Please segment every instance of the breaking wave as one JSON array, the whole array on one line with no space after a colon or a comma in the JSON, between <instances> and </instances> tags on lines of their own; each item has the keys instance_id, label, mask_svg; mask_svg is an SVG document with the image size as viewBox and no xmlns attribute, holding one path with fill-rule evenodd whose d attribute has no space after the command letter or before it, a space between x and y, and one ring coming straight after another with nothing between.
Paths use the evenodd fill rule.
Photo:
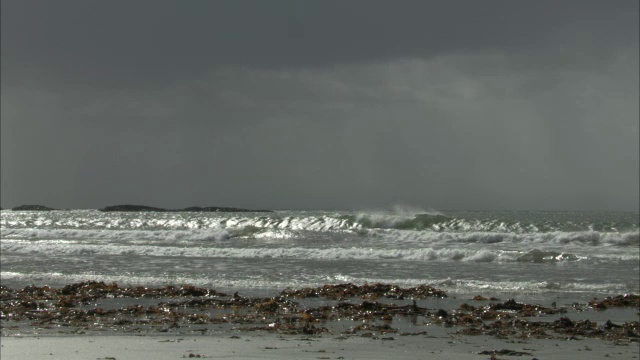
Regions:
<instances>
[{"instance_id":1,"label":"breaking wave","mask_svg":"<svg viewBox=\"0 0 640 360\"><path fill-rule=\"evenodd\" d=\"M319 232L334 231L375 230L406 230L436 232L485 232L522 234L556 232L609 232L613 233L638 232L640 227L637 215L625 214L608 219L612 214L589 214L581 216L546 213L542 216L525 216L508 212L481 216L474 213L446 214L436 213L364 213L358 214L334 212L286 212L265 214L211 213L204 213L194 217L193 214L173 213L141 213L134 216L115 213L103 213L98 211L87 210L53 213L42 216L35 216L18 212L4 212L0 222L1 228L36 228L118 230L187 230L212 228L239 229L247 227Z\"/></svg>"},{"instance_id":2,"label":"breaking wave","mask_svg":"<svg viewBox=\"0 0 640 360\"><path fill-rule=\"evenodd\" d=\"M638 259L634 255L600 255L596 254L587 256L552 251L530 250L526 251L446 248L442 249L427 248L415 249L381 248L376 249L355 247L351 248L311 248L295 247L255 248L220 247L131 245L99 244L75 244L71 246L58 240L48 241L37 241L5 240L2 244L2 253L7 254L55 255L124 255L166 257L208 258L280 258L310 260L385 260L412 261L452 261L475 262L530 262L534 263L555 262L570 262L587 260L604 261L621 261Z\"/></svg>"},{"instance_id":3,"label":"breaking wave","mask_svg":"<svg viewBox=\"0 0 640 360\"><path fill-rule=\"evenodd\" d=\"M542 244L598 246L602 245L622 247L636 247L640 245L640 233L636 232L617 233L588 231L576 232L516 233L478 232L440 232L387 229L349 230L352 236L366 236L373 242L381 242L390 246L397 244L425 244L429 245L440 244L482 244L529 245ZM4 229L0 231L2 239L40 240L65 240L84 243L89 242L102 243L106 241L131 242L164 242L168 243L213 242L239 238L266 239L283 239L300 237L303 230L293 230L289 227L278 228L249 225L239 226L233 227L216 227L200 229L176 230L134 230L38 229L34 228Z\"/></svg>"}]
</instances>

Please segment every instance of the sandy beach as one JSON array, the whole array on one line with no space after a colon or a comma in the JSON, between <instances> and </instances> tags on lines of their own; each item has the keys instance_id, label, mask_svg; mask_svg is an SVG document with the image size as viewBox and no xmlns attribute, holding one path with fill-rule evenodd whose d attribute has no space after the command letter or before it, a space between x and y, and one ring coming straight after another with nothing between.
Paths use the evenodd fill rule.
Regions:
<instances>
[{"instance_id":1,"label":"sandy beach","mask_svg":"<svg viewBox=\"0 0 640 360\"><path fill-rule=\"evenodd\" d=\"M454 338L409 337L392 340L375 340L358 337L339 338L323 337L315 338L283 337L274 335L228 338L201 336L178 337L154 336L87 336L65 337L20 337L2 338L2 359L142 359L146 358L163 359L196 358L225 359L229 358L242 359L397 359L437 358L442 359L489 359L487 352L495 350L507 350L529 354L515 357L526 359L563 359L598 358L629 359L638 358L638 345L618 346L601 342L535 340L524 343L516 343L483 338ZM506 353L496 358L514 358Z\"/></svg>"},{"instance_id":2,"label":"sandy beach","mask_svg":"<svg viewBox=\"0 0 640 360\"><path fill-rule=\"evenodd\" d=\"M439 337L423 336L393 337L393 340L373 339L356 336L328 336L316 337L282 336L274 334L224 337L220 336L59 336L39 337L2 337L1 355L3 359L152 359L206 358L211 359L406 359L432 358L437 359L491 359L490 353L496 351L496 359L598 359L602 358L621 359L637 359L639 354L638 344L618 345L602 341L576 340L532 340L524 341L502 340L486 337L470 337L448 336Z\"/></svg>"},{"instance_id":3,"label":"sandy beach","mask_svg":"<svg viewBox=\"0 0 640 360\"><path fill-rule=\"evenodd\" d=\"M639 356L638 295L623 295L591 300L585 303L564 301L547 305L478 296L471 298L450 297L440 290L427 286L406 288L385 284L355 285L351 284L327 285L318 288L288 289L271 298L231 295L193 286L150 288L132 288L98 282L85 282L58 288L28 286L23 289L2 288L2 333L0 353L3 359L178 359L182 358L293 359L408 359L428 358L449 359L562 359L601 358L635 359Z\"/></svg>"}]
</instances>

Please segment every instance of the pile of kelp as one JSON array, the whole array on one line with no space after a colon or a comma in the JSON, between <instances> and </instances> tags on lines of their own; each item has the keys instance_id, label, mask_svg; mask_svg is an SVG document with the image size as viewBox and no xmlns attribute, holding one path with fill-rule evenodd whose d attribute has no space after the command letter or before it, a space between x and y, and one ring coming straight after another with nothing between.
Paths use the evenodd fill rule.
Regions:
<instances>
[{"instance_id":1,"label":"pile of kelp","mask_svg":"<svg viewBox=\"0 0 640 360\"><path fill-rule=\"evenodd\" d=\"M286 289L282 291L281 296L296 298L300 298L323 297L329 299L345 299L354 297L358 297L366 299L388 298L402 300L406 298L413 299L423 299L429 297L447 297L445 292L428 285L421 285L416 287L404 288L389 284L367 284L360 286L349 283L348 284L328 285L316 288L290 289Z\"/></svg>"},{"instance_id":2,"label":"pile of kelp","mask_svg":"<svg viewBox=\"0 0 640 360\"><path fill-rule=\"evenodd\" d=\"M639 342L640 338L640 325L637 320L618 324L609 321L603 323L587 320L573 321L566 315L568 311L583 311L588 309L600 311L614 307L640 307L640 296L630 294L589 301L578 309L573 306L548 307L517 302L512 299L502 302L494 298L488 299L479 295L470 299L483 305L462 304L456 309L430 309L419 305L417 301L427 298L447 298L445 293L428 285L406 288L388 284L367 284L360 286L352 284L327 285L315 288L287 289L272 298L230 295L210 289L192 286L138 287L121 287L114 283L90 281L68 285L60 288L29 286L22 289L12 289L0 285L0 315L2 335L6 336L25 328L45 330L73 329L76 334L91 330L125 332L206 332L210 324L232 324L237 331L265 331L286 334L318 335L339 333L343 336L363 336L392 341L390 335L426 335L426 331L400 333L398 328L392 326L394 319L404 318L411 319L414 326L435 325L454 328L455 333L467 335L489 335L501 338L559 338L563 339L596 338L621 343ZM355 325L347 329L337 327L338 320L352 320ZM312 301L306 307L291 299L309 299L322 298L320 302ZM546 316L553 317L546 321L532 321ZM389 298L393 303L378 302Z\"/></svg>"}]
</instances>

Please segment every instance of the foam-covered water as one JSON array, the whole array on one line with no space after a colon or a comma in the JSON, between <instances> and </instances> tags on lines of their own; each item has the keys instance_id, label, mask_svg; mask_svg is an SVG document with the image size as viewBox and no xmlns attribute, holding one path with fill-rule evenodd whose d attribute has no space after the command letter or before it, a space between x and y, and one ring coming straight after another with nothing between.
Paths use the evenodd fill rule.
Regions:
<instances>
[{"instance_id":1,"label":"foam-covered water","mask_svg":"<svg viewBox=\"0 0 640 360\"><path fill-rule=\"evenodd\" d=\"M1 277L3 284L14 286L37 285L59 285L86 280L114 281L122 284L141 285L191 284L218 288L275 289L348 282L358 283L381 282L410 286L427 283L452 292L520 292L550 294L562 292L611 293L639 292L640 239L638 213L558 212L449 212L445 213L284 211L273 213L108 213L93 210L34 212L5 211L1 215Z\"/></svg>"}]
</instances>

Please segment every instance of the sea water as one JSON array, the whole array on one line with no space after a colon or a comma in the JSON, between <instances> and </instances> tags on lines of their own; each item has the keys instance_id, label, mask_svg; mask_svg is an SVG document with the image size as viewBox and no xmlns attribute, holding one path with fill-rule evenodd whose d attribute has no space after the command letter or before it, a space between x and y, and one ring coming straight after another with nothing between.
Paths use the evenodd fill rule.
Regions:
<instances>
[{"instance_id":1,"label":"sea water","mask_svg":"<svg viewBox=\"0 0 640 360\"><path fill-rule=\"evenodd\" d=\"M559 296L601 296L640 292L640 242L638 213L590 212L485 211L432 212L418 211L277 211L272 213L106 212L94 210L46 211L5 211L1 212L0 277L3 286L22 287L30 284L56 286L88 280L115 282L122 286L157 286L186 284L248 293L275 292L283 289L343 283L391 283L403 286L429 284L453 294L516 295L547 299Z\"/></svg>"}]
</instances>

